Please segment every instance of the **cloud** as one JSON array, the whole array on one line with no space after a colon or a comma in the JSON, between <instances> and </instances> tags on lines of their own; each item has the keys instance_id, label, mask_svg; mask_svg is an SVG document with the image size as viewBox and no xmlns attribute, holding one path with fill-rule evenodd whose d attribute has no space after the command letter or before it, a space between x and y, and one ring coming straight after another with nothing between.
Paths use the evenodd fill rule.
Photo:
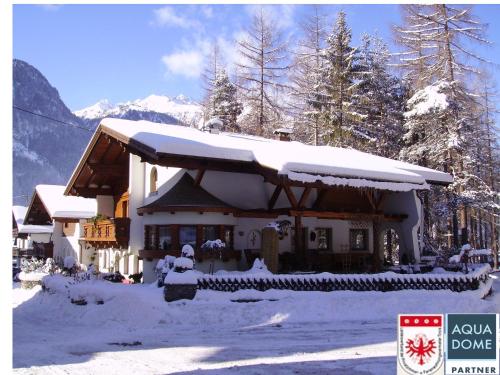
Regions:
<instances>
[{"instance_id":1,"label":"cloud","mask_svg":"<svg viewBox=\"0 0 500 375\"><path fill-rule=\"evenodd\" d=\"M199 78L203 70L204 64L204 55L197 49L193 50L188 50L180 51L169 54L162 57L162 61L166 67L168 74L179 75L183 76L187 78Z\"/></svg>"},{"instance_id":2,"label":"cloud","mask_svg":"<svg viewBox=\"0 0 500 375\"><path fill-rule=\"evenodd\" d=\"M281 5L246 5L246 12L251 16L258 15L262 9L264 14L271 19L273 24L279 29L283 30L294 26L295 22L294 18L296 6L292 4L285 4Z\"/></svg>"},{"instance_id":3,"label":"cloud","mask_svg":"<svg viewBox=\"0 0 500 375\"><path fill-rule=\"evenodd\" d=\"M41 7L42 8L47 11L55 11L59 10L62 6L63 5L49 4L38 4L37 6Z\"/></svg>"},{"instance_id":4,"label":"cloud","mask_svg":"<svg viewBox=\"0 0 500 375\"><path fill-rule=\"evenodd\" d=\"M154 20L152 24L159 26L173 27L190 28L199 26L199 22L195 20L190 19L181 15L177 14L175 8L170 6L166 6L154 10Z\"/></svg>"},{"instance_id":5,"label":"cloud","mask_svg":"<svg viewBox=\"0 0 500 375\"><path fill-rule=\"evenodd\" d=\"M209 19L213 18L214 13L213 12L213 8L205 5L206 6L202 6L201 9L202 12L205 17L205 18Z\"/></svg>"}]
</instances>

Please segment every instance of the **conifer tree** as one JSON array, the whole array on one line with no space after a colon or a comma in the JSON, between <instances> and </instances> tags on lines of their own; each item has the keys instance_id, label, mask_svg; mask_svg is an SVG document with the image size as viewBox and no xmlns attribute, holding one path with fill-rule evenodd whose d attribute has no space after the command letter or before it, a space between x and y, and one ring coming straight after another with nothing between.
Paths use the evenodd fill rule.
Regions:
<instances>
[{"instance_id":1,"label":"conifer tree","mask_svg":"<svg viewBox=\"0 0 500 375\"><path fill-rule=\"evenodd\" d=\"M242 104L238 101L237 94L237 88L230 80L225 70L221 69L218 73L213 88L210 102L211 104L211 117L216 117L222 120L224 126L222 130L232 132L240 132L240 128L237 123L237 119L242 111Z\"/></svg>"}]
</instances>

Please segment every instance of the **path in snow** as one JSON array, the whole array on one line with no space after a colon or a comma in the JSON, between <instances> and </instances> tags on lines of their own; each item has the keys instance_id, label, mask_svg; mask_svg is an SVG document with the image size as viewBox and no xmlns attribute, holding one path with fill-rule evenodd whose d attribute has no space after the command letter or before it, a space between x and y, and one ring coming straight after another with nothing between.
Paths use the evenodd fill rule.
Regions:
<instances>
[{"instance_id":1,"label":"path in snow","mask_svg":"<svg viewBox=\"0 0 500 375\"><path fill-rule=\"evenodd\" d=\"M404 306L415 312L500 312L500 279L496 278L494 284L495 294L484 301L475 299L466 293L434 292L394 292L390 293L348 292L318 293L309 292L292 294L277 301L264 301L256 303L235 303L228 301L227 294L201 293L195 302L167 304L161 300L160 289L147 287L136 290L154 301L149 305L142 300L135 304L133 300L110 301L100 306L73 306L63 297L40 292L14 289L14 367L17 374L152 374L176 373L181 374L332 374L351 374L355 375L396 373L396 312L410 312ZM131 346L110 345L112 343L132 343L139 340L143 345ZM433 311L432 303L439 307Z\"/></svg>"}]
</instances>

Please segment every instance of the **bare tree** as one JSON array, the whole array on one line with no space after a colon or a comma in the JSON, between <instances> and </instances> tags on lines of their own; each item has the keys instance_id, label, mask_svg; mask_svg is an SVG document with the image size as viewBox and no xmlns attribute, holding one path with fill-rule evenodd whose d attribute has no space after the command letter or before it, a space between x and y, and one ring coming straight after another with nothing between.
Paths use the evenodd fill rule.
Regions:
<instances>
[{"instance_id":1,"label":"bare tree","mask_svg":"<svg viewBox=\"0 0 500 375\"><path fill-rule=\"evenodd\" d=\"M288 68L287 43L284 39L282 33L277 27L271 16L262 7L254 15L250 25L246 31L246 36L237 42L241 61L236 64L238 69L238 81L246 103L250 108L249 114L241 125L244 131L259 135L270 135L274 127L282 118L283 106L276 99L285 86L285 80Z\"/></svg>"}]
</instances>

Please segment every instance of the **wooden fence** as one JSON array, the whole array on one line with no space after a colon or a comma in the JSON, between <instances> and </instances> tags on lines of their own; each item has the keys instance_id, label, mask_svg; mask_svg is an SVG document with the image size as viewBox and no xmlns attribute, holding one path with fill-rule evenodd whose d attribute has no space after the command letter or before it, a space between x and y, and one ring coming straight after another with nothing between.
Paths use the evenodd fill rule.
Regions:
<instances>
[{"instance_id":1,"label":"wooden fence","mask_svg":"<svg viewBox=\"0 0 500 375\"><path fill-rule=\"evenodd\" d=\"M384 292L388 291L409 290L448 290L459 292L478 289L482 283L486 283L489 277L490 265L484 265L469 274L456 273L456 275L444 274L415 274L405 275L390 273L359 275L345 275L325 273L309 275L282 275L260 274L222 275L203 275L198 280L198 289L205 289L218 291L231 292L243 289L252 289L260 291L275 289L301 291L321 291L325 292L334 291L379 291Z\"/></svg>"}]
</instances>

